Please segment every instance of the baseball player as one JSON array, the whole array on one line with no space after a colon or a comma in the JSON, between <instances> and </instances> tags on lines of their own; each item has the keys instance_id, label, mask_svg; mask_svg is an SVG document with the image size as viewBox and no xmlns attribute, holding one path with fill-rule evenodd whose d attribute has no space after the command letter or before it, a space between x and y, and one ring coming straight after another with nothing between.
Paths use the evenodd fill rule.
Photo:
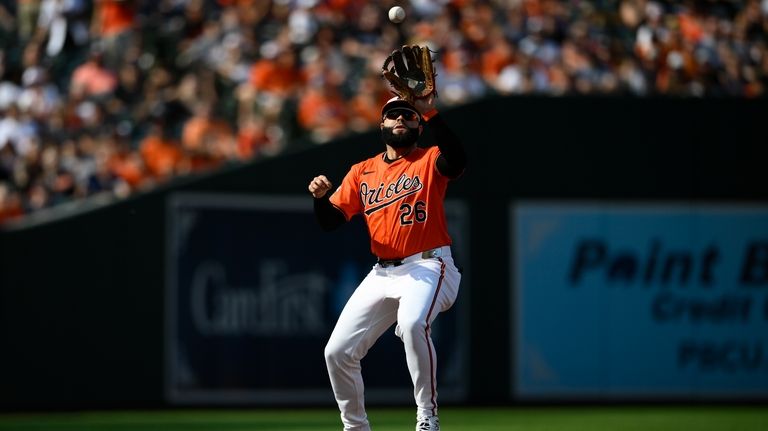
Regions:
<instances>
[{"instance_id":1,"label":"baseball player","mask_svg":"<svg viewBox=\"0 0 768 431\"><path fill-rule=\"evenodd\" d=\"M380 336L396 322L395 334L403 341L407 365L412 379L417 410L417 431L439 431L436 379L436 356L430 333L431 324L439 313L451 307L456 298L461 277L451 257L451 239L447 232L443 203L448 183L462 174L466 165L466 156L461 144L436 111L434 95L411 103L397 97L391 99L382 107L381 135L387 151L352 166L339 187L331 194L332 184L326 176L320 174L311 181L308 188L313 197L316 216L324 230L333 230L359 213L364 219L370 235L372 252L379 260L353 293L343 310L325 348L326 365L345 430L371 430L364 404L364 390L360 361ZM431 129L438 145L423 149L417 146L417 140L425 126Z\"/></svg>"}]
</instances>

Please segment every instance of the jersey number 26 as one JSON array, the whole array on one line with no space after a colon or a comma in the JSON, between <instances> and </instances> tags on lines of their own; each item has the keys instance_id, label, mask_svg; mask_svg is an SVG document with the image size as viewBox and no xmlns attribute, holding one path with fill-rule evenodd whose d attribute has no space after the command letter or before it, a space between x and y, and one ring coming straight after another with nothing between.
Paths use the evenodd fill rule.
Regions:
<instances>
[{"instance_id":1,"label":"jersey number 26","mask_svg":"<svg viewBox=\"0 0 768 431\"><path fill-rule=\"evenodd\" d=\"M402 226L414 224L414 220L417 222L422 223L427 220L426 203L422 201L418 201L413 205L406 203L402 204L399 209L401 212L400 219L400 223Z\"/></svg>"}]
</instances>

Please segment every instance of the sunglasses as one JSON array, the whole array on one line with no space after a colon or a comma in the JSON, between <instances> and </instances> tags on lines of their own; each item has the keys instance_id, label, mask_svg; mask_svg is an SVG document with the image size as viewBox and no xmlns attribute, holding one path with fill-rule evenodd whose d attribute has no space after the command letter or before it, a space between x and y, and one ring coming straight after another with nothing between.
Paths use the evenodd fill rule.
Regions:
<instances>
[{"instance_id":1,"label":"sunglasses","mask_svg":"<svg viewBox=\"0 0 768 431\"><path fill-rule=\"evenodd\" d=\"M387 119L394 120L402 116L405 121L413 121L419 119L419 114L412 110L404 108L396 108L388 111L383 115Z\"/></svg>"}]
</instances>

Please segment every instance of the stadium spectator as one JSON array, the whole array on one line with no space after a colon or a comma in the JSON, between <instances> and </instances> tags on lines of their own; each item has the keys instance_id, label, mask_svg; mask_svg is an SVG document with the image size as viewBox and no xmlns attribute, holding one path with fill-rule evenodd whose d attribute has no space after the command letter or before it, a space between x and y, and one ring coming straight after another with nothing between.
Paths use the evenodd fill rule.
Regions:
<instances>
[{"instance_id":1,"label":"stadium spectator","mask_svg":"<svg viewBox=\"0 0 768 431\"><path fill-rule=\"evenodd\" d=\"M74 71L71 78L69 90L70 96L74 99L79 100L92 97L97 98L105 98L111 95L116 89L118 85L117 78L113 72L104 66L103 55L99 50L93 50L89 55L88 60L84 63L78 66Z\"/></svg>"},{"instance_id":2,"label":"stadium spectator","mask_svg":"<svg viewBox=\"0 0 768 431\"><path fill-rule=\"evenodd\" d=\"M623 0L612 2L576 2L533 0L413 0L408 7L408 25L395 26L386 21L386 11L395 1L124 0L0 0L0 180L3 214L33 211L95 194L110 193L120 197L180 175L234 161L276 155L301 142L322 143L346 133L362 132L378 127L378 106L391 94L379 74L384 57L404 43L427 45L437 52L439 105L454 105L490 95L609 95L643 97L765 97L768 83L768 1L718 2L674 2L662 0ZM101 60L87 53L101 53Z\"/></svg>"},{"instance_id":3,"label":"stadium spectator","mask_svg":"<svg viewBox=\"0 0 768 431\"><path fill-rule=\"evenodd\" d=\"M91 22L91 38L104 53L104 62L107 68L114 71L118 70L123 58L131 45L137 43L134 39L134 29L137 24L135 4L138 0L93 0L94 6Z\"/></svg>"},{"instance_id":4,"label":"stadium spectator","mask_svg":"<svg viewBox=\"0 0 768 431\"><path fill-rule=\"evenodd\" d=\"M54 58L60 55L64 49L78 51L87 44L89 38L86 13L87 5L85 0L43 0L40 7L37 23L37 38L45 41L45 52L48 57Z\"/></svg>"},{"instance_id":5,"label":"stadium spectator","mask_svg":"<svg viewBox=\"0 0 768 431\"><path fill-rule=\"evenodd\" d=\"M133 191L142 189L149 184L146 165L140 153L134 150L129 142L125 140L119 139L114 142L114 147L98 155L105 158L106 161L97 156L97 171L102 168L106 168L115 178L114 184L114 189L107 192L112 192L119 197L126 197ZM101 165L102 161L106 166ZM101 182L101 179L94 179Z\"/></svg>"},{"instance_id":6,"label":"stadium spectator","mask_svg":"<svg viewBox=\"0 0 768 431\"><path fill-rule=\"evenodd\" d=\"M237 158L237 145L230 124L213 114L213 108L208 102L200 102L195 106L193 116L185 121L182 131L181 144L189 162L189 167L192 171L207 170L217 167L226 161Z\"/></svg>"},{"instance_id":7,"label":"stadium spectator","mask_svg":"<svg viewBox=\"0 0 768 431\"><path fill-rule=\"evenodd\" d=\"M6 221L20 218L24 213L22 206L22 201L21 196L18 191L12 190L10 186L6 183L0 183L0 224Z\"/></svg>"},{"instance_id":8,"label":"stadium spectator","mask_svg":"<svg viewBox=\"0 0 768 431\"><path fill-rule=\"evenodd\" d=\"M265 118L256 114L252 113L242 117L238 124L237 145L237 151L238 157L244 160L252 159L275 145L270 136L267 122Z\"/></svg>"}]
</instances>

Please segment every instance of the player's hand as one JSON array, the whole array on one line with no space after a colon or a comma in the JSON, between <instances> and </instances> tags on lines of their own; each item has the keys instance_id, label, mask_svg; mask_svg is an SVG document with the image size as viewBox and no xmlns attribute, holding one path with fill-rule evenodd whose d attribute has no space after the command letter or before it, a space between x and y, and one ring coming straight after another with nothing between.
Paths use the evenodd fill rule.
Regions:
<instances>
[{"instance_id":1,"label":"player's hand","mask_svg":"<svg viewBox=\"0 0 768 431\"><path fill-rule=\"evenodd\" d=\"M332 184L325 175L319 175L314 178L309 184L308 189L314 198L321 198L332 188Z\"/></svg>"}]
</instances>

